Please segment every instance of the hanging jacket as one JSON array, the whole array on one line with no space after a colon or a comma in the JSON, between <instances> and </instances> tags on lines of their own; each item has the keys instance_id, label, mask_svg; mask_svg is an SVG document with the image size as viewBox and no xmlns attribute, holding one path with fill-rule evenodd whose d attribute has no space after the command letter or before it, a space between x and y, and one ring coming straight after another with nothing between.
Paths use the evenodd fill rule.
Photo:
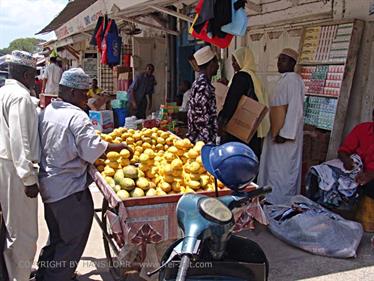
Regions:
<instances>
[{"instance_id":1,"label":"hanging jacket","mask_svg":"<svg viewBox=\"0 0 374 281\"><path fill-rule=\"evenodd\" d=\"M107 54L107 64L111 66L114 66L120 64L120 58L122 42L122 38L119 35L118 28L114 19L112 22L109 29L107 35L106 33Z\"/></svg>"},{"instance_id":2,"label":"hanging jacket","mask_svg":"<svg viewBox=\"0 0 374 281\"><path fill-rule=\"evenodd\" d=\"M108 48L107 41L108 33L112 24L113 20L109 20L108 24L105 30L104 37L101 43L101 50L102 48L101 57L101 64L107 65L108 63Z\"/></svg>"},{"instance_id":3,"label":"hanging jacket","mask_svg":"<svg viewBox=\"0 0 374 281\"><path fill-rule=\"evenodd\" d=\"M221 48L226 48L230 45L232 38L233 40L233 35L229 34L226 34L225 37L221 38L216 36L212 37L208 30L209 21L205 21L205 22L202 27L200 26L199 19L200 15L200 11L202 11L203 4L206 2L214 2L209 0L205 1L204 0L200 0L195 9L196 13L195 19L189 31L190 34L194 37L217 46ZM203 13L207 13L206 9ZM196 25L197 23L197 30L195 29ZM209 14L207 14L206 17L209 17Z\"/></svg>"},{"instance_id":4,"label":"hanging jacket","mask_svg":"<svg viewBox=\"0 0 374 281\"><path fill-rule=\"evenodd\" d=\"M228 24L232 21L232 0L208 0L204 1L200 1L203 3L200 6L199 16L194 26L195 31L199 33L202 31L208 21L207 32L210 36L208 37L214 37L216 36L220 38L225 38L226 33L221 31L221 26Z\"/></svg>"},{"instance_id":5,"label":"hanging jacket","mask_svg":"<svg viewBox=\"0 0 374 281\"><path fill-rule=\"evenodd\" d=\"M237 36L243 36L245 35L248 23L248 18L246 13L244 9L245 5L245 3L241 0L232 0L232 18L231 22L221 27L221 31Z\"/></svg>"}]
</instances>

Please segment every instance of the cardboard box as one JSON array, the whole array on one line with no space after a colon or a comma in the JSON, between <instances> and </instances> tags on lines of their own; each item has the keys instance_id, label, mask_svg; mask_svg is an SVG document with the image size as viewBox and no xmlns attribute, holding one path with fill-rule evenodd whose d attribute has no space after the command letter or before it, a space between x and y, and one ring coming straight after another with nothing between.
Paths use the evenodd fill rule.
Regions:
<instances>
[{"instance_id":1,"label":"cardboard box","mask_svg":"<svg viewBox=\"0 0 374 281\"><path fill-rule=\"evenodd\" d=\"M230 134L234 136L247 143L249 143L253 136L256 132L259 125L265 116L269 109L264 105L246 96L243 95L233 116L226 126L226 131Z\"/></svg>"},{"instance_id":2,"label":"cardboard box","mask_svg":"<svg viewBox=\"0 0 374 281\"><path fill-rule=\"evenodd\" d=\"M89 117L95 129L105 133L111 132L114 128L114 122L113 111L109 110L105 110L101 111L89 111Z\"/></svg>"},{"instance_id":3,"label":"cardboard box","mask_svg":"<svg viewBox=\"0 0 374 281\"><path fill-rule=\"evenodd\" d=\"M216 102L217 114L222 110L227 94L229 88L225 85L219 82L215 82L211 84L215 87Z\"/></svg>"},{"instance_id":4,"label":"cardboard box","mask_svg":"<svg viewBox=\"0 0 374 281\"><path fill-rule=\"evenodd\" d=\"M277 106L271 107L270 113L271 133L272 138L275 138L279 133L282 128L283 128L286 116L288 105L284 105L280 106Z\"/></svg>"}]
</instances>

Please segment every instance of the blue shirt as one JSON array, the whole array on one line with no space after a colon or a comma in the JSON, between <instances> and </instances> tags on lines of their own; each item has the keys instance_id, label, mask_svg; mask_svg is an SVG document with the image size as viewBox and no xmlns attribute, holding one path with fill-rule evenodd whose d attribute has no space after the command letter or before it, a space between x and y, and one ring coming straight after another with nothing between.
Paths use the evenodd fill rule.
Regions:
<instances>
[{"instance_id":1,"label":"blue shirt","mask_svg":"<svg viewBox=\"0 0 374 281\"><path fill-rule=\"evenodd\" d=\"M155 78L153 75L148 76L144 73L140 73L142 74L137 75L128 90L129 94L135 91L136 99L136 101L139 102L147 95L151 96L154 92L154 87L156 83Z\"/></svg>"},{"instance_id":2,"label":"blue shirt","mask_svg":"<svg viewBox=\"0 0 374 281\"><path fill-rule=\"evenodd\" d=\"M39 178L40 186L40 192L44 203L52 203L63 199L75 193L85 190L88 187L87 172L88 165L95 162L106 150L108 144L102 140L96 133L86 113L79 108L68 103L58 100L53 100L51 104L39 115L39 133L42 153L41 157Z\"/></svg>"}]
</instances>

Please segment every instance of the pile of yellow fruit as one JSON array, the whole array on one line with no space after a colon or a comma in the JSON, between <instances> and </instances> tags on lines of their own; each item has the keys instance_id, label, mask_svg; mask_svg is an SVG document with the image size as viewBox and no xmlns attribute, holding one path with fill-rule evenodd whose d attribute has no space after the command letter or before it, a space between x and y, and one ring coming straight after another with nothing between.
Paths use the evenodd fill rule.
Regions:
<instances>
[{"instance_id":1,"label":"pile of yellow fruit","mask_svg":"<svg viewBox=\"0 0 374 281\"><path fill-rule=\"evenodd\" d=\"M116 143L126 142L130 148L135 152L133 156L130 160L130 152L124 148L120 153L116 152L108 152L105 158L98 159L95 163L96 167L101 173L108 184L116 193L121 200L131 197L156 196L162 196L168 194L173 194L206 191L214 191L214 178L204 169L200 155L201 149L205 144L202 142L198 142L194 145L187 139L180 139L168 132L162 131L157 128L137 130L123 128L119 128L108 134L100 134L101 138L107 142ZM218 181L218 187L223 188L223 184Z\"/></svg>"}]
</instances>

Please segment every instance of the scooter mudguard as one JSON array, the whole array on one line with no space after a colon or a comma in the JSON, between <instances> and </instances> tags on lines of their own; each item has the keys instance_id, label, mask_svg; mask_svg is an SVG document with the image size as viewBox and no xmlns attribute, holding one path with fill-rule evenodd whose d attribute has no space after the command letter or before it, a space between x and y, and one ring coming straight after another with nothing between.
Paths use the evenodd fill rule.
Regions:
<instances>
[{"instance_id":1,"label":"scooter mudguard","mask_svg":"<svg viewBox=\"0 0 374 281\"><path fill-rule=\"evenodd\" d=\"M199 254L196 259L192 262L188 272L186 281L259 281L266 281L268 277L269 265L265 254L258 244L250 240L236 236L232 236L228 242L223 260L215 261L209 253L208 243L202 243ZM179 264L179 260L177 257L174 261L160 271L159 277L159 281L174 281L177 275ZM174 248L182 239L180 239L171 245L166 251L162 259L162 263L166 261L172 252Z\"/></svg>"}]
</instances>

